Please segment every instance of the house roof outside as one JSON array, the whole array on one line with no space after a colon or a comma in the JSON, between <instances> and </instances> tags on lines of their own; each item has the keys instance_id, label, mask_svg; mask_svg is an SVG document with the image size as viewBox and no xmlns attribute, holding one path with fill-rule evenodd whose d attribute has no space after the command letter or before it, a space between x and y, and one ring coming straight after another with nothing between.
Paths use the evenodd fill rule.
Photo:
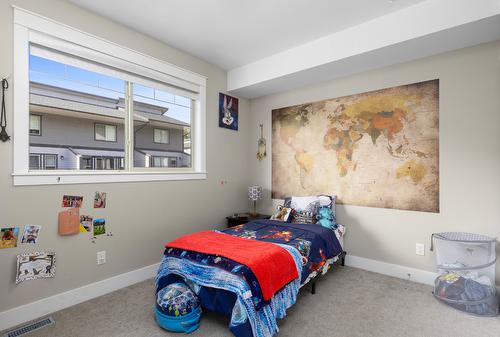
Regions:
<instances>
[{"instance_id":1,"label":"house roof outside","mask_svg":"<svg viewBox=\"0 0 500 337\"><path fill-rule=\"evenodd\" d=\"M102 117L124 119L125 117L125 103L123 98L116 99L77 91L35 82L30 82L30 105L41 108L41 112L61 114L61 112L75 113L84 113ZM168 124L168 126L177 128L190 127L188 123L166 116L168 108L156 105L135 101L134 104L134 120L146 123L151 122Z\"/></svg>"}]
</instances>

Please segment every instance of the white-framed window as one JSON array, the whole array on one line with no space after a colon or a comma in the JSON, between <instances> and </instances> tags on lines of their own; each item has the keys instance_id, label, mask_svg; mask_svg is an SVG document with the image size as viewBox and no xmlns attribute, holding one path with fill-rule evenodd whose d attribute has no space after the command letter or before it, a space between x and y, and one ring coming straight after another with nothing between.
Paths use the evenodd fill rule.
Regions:
<instances>
[{"instance_id":1,"label":"white-framed window","mask_svg":"<svg viewBox=\"0 0 500 337\"><path fill-rule=\"evenodd\" d=\"M13 173L14 185L71 184L82 183L206 179L205 126L206 77L202 76L67 26L14 6L14 130ZM182 153L181 163L161 160L157 165L149 165L143 157L152 147L148 147L148 143L171 143L168 150ZM50 136L30 139L30 135L41 134L42 119L30 116L44 116L44 130L50 130ZM83 137L83 132L94 134L94 140ZM34 150L58 155L34 155ZM161 150L155 149L159 157L163 157ZM151 128L157 130L151 138ZM174 144L179 144L179 149L171 148ZM44 68L43 64L52 63Z\"/></svg>"},{"instance_id":2,"label":"white-framed window","mask_svg":"<svg viewBox=\"0 0 500 337\"><path fill-rule=\"evenodd\" d=\"M95 123L94 129L95 133L94 138L95 136L95 140L99 141L116 142L117 140L117 126L115 125L111 125L105 124Z\"/></svg>"},{"instance_id":3,"label":"white-framed window","mask_svg":"<svg viewBox=\"0 0 500 337\"><path fill-rule=\"evenodd\" d=\"M29 130L29 134L31 135L40 136L41 134L41 115L30 114L30 119L29 126L30 124Z\"/></svg>"},{"instance_id":4,"label":"white-framed window","mask_svg":"<svg viewBox=\"0 0 500 337\"><path fill-rule=\"evenodd\" d=\"M153 142L155 143L164 144L168 144L169 142L169 130L163 129L154 128L153 137Z\"/></svg>"}]
</instances>

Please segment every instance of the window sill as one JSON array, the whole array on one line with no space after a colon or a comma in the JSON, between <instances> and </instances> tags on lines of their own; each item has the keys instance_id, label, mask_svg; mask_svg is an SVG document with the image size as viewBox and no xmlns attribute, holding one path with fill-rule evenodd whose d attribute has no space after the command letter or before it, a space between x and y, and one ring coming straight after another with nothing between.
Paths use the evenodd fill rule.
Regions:
<instances>
[{"instance_id":1,"label":"window sill","mask_svg":"<svg viewBox=\"0 0 500 337\"><path fill-rule=\"evenodd\" d=\"M207 178L207 172L116 172L69 172L35 172L16 174L12 174L13 178L13 186L20 186L49 185L74 184L103 183L143 182L157 181L186 180L202 180Z\"/></svg>"}]
</instances>

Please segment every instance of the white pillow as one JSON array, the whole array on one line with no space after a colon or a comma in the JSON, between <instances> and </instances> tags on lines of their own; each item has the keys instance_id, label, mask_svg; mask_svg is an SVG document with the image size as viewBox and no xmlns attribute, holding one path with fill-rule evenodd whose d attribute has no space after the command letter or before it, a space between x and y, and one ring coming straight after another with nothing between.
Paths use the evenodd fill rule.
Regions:
<instances>
[{"instance_id":1,"label":"white pillow","mask_svg":"<svg viewBox=\"0 0 500 337\"><path fill-rule=\"evenodd\" d=\"M321 204L321 200L320 197L316 196L310 196L296 197L292 196L290 206L297 211L302 211L315 212L317 207ZM331 201L326 197L328 200L327 204Z\"/></svg>"}]
</instances>

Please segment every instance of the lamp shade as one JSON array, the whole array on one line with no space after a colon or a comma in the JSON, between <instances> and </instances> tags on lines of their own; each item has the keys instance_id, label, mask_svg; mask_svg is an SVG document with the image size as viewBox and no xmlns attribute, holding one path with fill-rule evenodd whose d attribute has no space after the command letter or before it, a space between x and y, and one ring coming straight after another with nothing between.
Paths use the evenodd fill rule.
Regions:
<instances>
[{"instance_id":1,"label":"lamp shade","mask_svg":"<svg viewBox=\"0 0 500 337\"><path fill-rule=\"evenodd\" d=\"M248 199L254 201L256 201L262 199L262 188L259 186L252 186L248 188Z\"/></svg>"}]
</instances>

